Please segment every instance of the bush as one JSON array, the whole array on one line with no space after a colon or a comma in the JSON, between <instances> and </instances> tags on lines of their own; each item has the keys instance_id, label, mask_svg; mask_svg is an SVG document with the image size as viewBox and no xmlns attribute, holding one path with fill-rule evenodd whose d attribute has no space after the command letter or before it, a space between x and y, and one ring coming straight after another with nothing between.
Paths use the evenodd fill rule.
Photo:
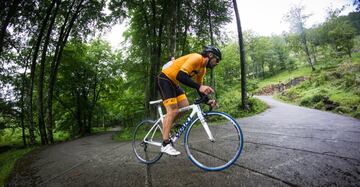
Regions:
<instances>
[{"instance_id":1,"label":"bush","mask_svg":"<svg viewBox=\"0 0 360 187\"><path fill-rule=\"evenodd\" d=\"M125 127L127 128L124 128L118 132L113 135L112 138L113 140L120 141L128 141L132 140L133 136L133 132L134 128L129 127Z\"/></svg>"},{"instance_id":2,"label":"bush","mask_svg":"<svg viewBox=\"0 0 360 187\"><path fill-rule=\"evenodd\" d=\"M313 99L310 97L305 97L301 99L300 104L302 106L310 107L312 104L311 100Z\"/></svg>"},{"instance_id":3,"label":"bush","mask_svg":"<svg viewBox=\"0 0 360 187\"><path fill-rule=\"evenodd\" d=\"M322 100L324 96L320 94L317 94L313 96L312 97L311 101L314 103L318 103L318 102L322 101Z\"/></svg>"},{"instance_id":4,"label":"bush","mask_svg":"<svg viewBox=\"0 0 360 187\"><path fill-rule=\"evenodd\" d=\"M254 113L258 113L263 111L267 109L268 107L265 103L258 99L254 98L249 98L249 103L250 111Z\"/></svg>"},{"instance_id":5,"label":"bush","mask_svg":"<svg viewBox=\"0 0 360 187\"><path fill-rule=\"evenodd\" d=\"M218 100L219 104L219 108L217 109L216 110L228 113L229 114L233 117L235 118L249 116L264 111L267 107L267 105L261 101L255 98L249 98L248 102L250 109L251 110L243 110L242 106L241 105L241 95L239 91L239 89L235 89L224 93Z\"/></svg>"},{"instance_id":6,"label":"bush","mask_svg":"<svg viewBox=\"0 0 360 187\"><path fill-rule=\"evenodd\" d=\"M323 102L319 102L313 107L316 109L320 110L324 108L324 103Z\"/></svg>"},{"instance_id":7,"label":"bush","mask_svg":"<svg viewBox=\"0 0 360 187\"><path fill-rule=\"evenodd\" d=\"M229 114L233 116L234 115L235 115L240 111L238 111L240 104L241 98L241 94L236 90L231 90L227 92L226 91L223 95L222 94L218 100L219 106L220 108L218 109Z\"/></svg>"},{"instance_id":8,"label":"bush","mask_svg":"<svg viewBox=\"0 0 360 187\"><path fill-rule=\"evenodd\" d=\"M339 106L335 108L335 112L340 113L351 113L351 109L345 106Z\"/></svg>"},{"instance_id":9,"label":"bush","mask_svg":"<svg viewBox=\"0 0 360 187\"><path fill-rule=\"evenodd\" d=\"M360 112L356 112L353 114L353 118L354 117L358 119L360 119Z\"/></svg>"},{"instance_id":10,"label":"bush","mask_svg":"<svg viewBox=\"0 0 360 187\"><path fill-rule=\"evenodd\" d=\"M356 76L355 74L346 73L344 77L344 84L345 88L344 86L345 89L350 88L354 86L356 86L357 83Z\"/></svg>"},{"instance_id":11,"label":"bush","mask_svg":"<svg viewBox=\"0 0 360 187\"><path fill-rule=\"evenodd\" d=\"M281 98L285 100L286 101L293 102L300 98L300 96L296 89L292 89L290 90L286 90L286 91L282 93Z\"/></svg>"}]
</instances>

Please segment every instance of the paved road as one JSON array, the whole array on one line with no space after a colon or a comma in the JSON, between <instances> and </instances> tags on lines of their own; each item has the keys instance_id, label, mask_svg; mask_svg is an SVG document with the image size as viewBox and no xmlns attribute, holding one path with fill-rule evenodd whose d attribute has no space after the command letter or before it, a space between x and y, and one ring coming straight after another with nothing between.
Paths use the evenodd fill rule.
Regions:
<instances>
[{"instance_id":1,"label":"paved road","mask_svg":"<svg viewBox=\"0 0 360 187\"><path fill-rule=\"evenodd\" d=\"M106 133L87 137L69 142L48 147L29 155L19 162L9 181L9 185L62 186L195 186L331 186L360 186L360 121L355 119L334 114L295 106L278 102L269 97L258 97L265 101L271 107L266 111L256 116L237 120L244 131L245 145L242 153L235 165L221 172L206 172L199 169L183 154L177 157L163 156L160 161L153 165L147 166L138 162L132 152L130 142L117 143L111 140L112 133ZM182 146L177 146L181 152L186 153Z\"/></svg>"}]
</instances>

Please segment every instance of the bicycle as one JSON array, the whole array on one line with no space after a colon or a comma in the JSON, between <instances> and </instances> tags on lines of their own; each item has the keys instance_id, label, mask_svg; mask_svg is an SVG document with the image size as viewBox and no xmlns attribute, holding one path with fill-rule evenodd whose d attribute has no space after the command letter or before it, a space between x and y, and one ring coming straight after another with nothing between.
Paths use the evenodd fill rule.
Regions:
<instances>
[{"instance_id":1,"label":"bicycle","mask_svg":"<svg viewBox=\"0 0 360 187\"><path fill-rule=\"evenodd\" d=\"M185 131L184 144L186 153L193 164L202 169L208 171L220 171L225 169L232 165L240 156L243 146L243 136L242 131L238 123L229 115L225 113L213 111L203 112L199 105L205 102L205 97L195 100L194 104L179 109L179 112L183 112L191 110L191 114L187 118L178 131L170 136L173 143L177 142ZM132 145L134 153L140 162L147 164L151 164L157 162L162 156L164 154L159 151L162 144L162 129L161 124L163 121L165 116L162 111L161 104L162 100L150 101L150 105L157 105L157 109L160 117L156 121L150 120L144 120L137 125L134 131Z\"/></svg>"}]
</instances>

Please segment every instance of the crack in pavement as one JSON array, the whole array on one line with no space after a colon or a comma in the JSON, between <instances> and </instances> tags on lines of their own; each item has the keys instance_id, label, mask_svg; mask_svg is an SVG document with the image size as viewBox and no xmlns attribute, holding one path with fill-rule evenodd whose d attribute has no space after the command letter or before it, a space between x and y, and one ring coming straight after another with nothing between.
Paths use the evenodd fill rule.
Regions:
<instances>
[{"instance_id":1,"label":"crack in pavement","mask_svg":"<svg viewBox=\"0 0 360 187\"><path fill-rule=\"evenodd\" d=\"M151 164L144 164L146 165L145 169L146 167L145 183L145 186L148 187L152 187L152 178L150 168Z\"/></svg>"},{"instance_id":2,"label":"crack in pavement","mask_svg":"<svg viewBox=\"0 0 360 187\"><path fill-rule=\"evenodd\" d=\"M259 174L272 179L283 183L290 186L294 187L298 187L299 185L294 184L290 182L286 181L271 175L258 171L254 169L243 166L235 162L231 165L235 166L251 171L251 172ZM225 162L227 162L227 160L225 160L214 155L201 150L196 149L192 148L192 150L199 152L203 154L205 154L217 159L221 160Z\"/></svg>"},{"instance_id":3,"label":"crack in pavement","mask_svg":"<svg viewBox=\"0 0 360 187\"><path fill-rule=\"evenodd\" d=\"M243 131L243 133L247 133L262 134L266 134L280 136L285 136L299 138L309 139L313 139L320 140L325 142L326 141L338 142L353 143L360 143L360 142L350 141L346 140L342 140L326 138L325 139L314 137L308 136L310 137L302 136L290 135L278 133L271 133L261 132L247 131Z\"/></svg>"},{"instance_id":4,"label":"crack in pavement","mask_svg":"<svg viewBox=\"0 0 360 187\"><path fill-rule=\"evenodd\" d=\"M346 160L352 160L357 162L360 163L360 160L353 158L342 156L335 155L331 154L326 154L331 152L323 152L323 153L312 151L301 149L294 148L290 148L282 146L275 145L262 143L252 142L247 141L243 143L247 144L245 143L252 144L264 145L266 146L275 147L284 149L298 151L310 153L320 155L325 155L327 156L340 158Z\"/></svg>"}]
</instances>

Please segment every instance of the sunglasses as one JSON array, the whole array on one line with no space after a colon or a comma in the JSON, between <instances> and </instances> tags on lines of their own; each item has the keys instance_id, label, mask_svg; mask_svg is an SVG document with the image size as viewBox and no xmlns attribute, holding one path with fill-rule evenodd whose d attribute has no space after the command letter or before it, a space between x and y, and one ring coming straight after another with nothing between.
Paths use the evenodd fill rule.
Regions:
<instances>
[{"instance_id":1,"label":"sunglasses","mask_svg":"<svg viewBox=\"0 0 360 187\"><path fill-rule=\"evenodd\" d=\"M220 60L218 56L214 55L213 59L214 58L215 58L217 63L219 63Z\"/></svg>"}]
</instances>

